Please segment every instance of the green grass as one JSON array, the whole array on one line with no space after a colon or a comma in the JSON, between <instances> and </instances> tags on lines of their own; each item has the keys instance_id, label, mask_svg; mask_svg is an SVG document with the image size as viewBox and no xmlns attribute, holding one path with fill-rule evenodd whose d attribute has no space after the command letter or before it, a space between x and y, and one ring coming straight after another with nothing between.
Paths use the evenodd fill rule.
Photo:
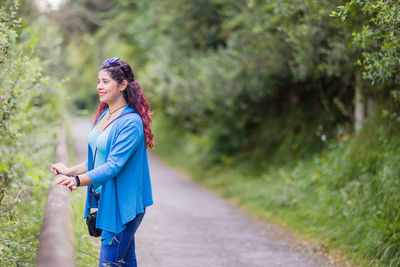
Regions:
<instances>
[{"instance_id":1,"label":"green grass","mask_svg":"<svg viewBox=\"0 0 400 267\"><path fill-rule=\"evenodd\" d=\"M255 215L291 228L304 235L313 239L320 247L327 248L332 254L343 253L350 262L364 266L400 266L400 260L400 178L400 139L397 135L396 125L378 118L370 119L359 136L344 135L339 142L332 141L328 148L322 152L288 165L255 164L264 160L244 153L234 156L221 156L221 162L217 164L204 161L201 156L202 144L208 141L172 128L167 119L162 117L154 117L155 152L164 158L166 162L185 171L202 184L217 191L221 196L234 200L237 204L245 207Z\"/></svg>"},{"instance_id":2,"label":"green grass","mask_svg":"<svg viewBox=\"0 0 400 267\"><path fill-rule=\"evenodd\" d=\"M98 240L93 237L89 236L85 220L83 218L83 214L85 203L85 188L81 188L74 191L72 195L73 197L73 220L75 237L76 257L76 262L77 266L97 266L98 264L99 251L98 250ZM72 119L68 119L66 122L67 139L68 151L71 166L77 164L76 157L73 147L73 140L71 132L72 123L73 123Z\"/></svg>"}]
</instances>

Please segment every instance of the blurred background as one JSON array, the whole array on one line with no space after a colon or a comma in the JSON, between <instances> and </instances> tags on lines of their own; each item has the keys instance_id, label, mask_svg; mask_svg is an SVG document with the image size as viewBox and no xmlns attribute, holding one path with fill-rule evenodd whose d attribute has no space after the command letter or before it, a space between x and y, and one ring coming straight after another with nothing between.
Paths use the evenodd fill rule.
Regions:
<instances>
[{"instance_id":1,"label":"blurred background","mask_svg":"<svg viewBox=\"0 0 400 267\"><path fill-rule=\"evenodd\" d=\"M328 251L336 251L355 264L366 266L400 266L400 143L399 128L400 6L396 0L264 0L152 0L0 0L0 266L21 266L33 264L47 185L48 162L52 162L57 131L65 113L92 118L98 101L97 87L97 69L105 59L117 56L130 63L154 111L152 128L155 136L155 152L169 163L189 173L195 180L246 207L255 215L297 230L314 239ZM90 261L90 257L80 253L79 260L83 266Z\"/></svg>"}]
</instances>

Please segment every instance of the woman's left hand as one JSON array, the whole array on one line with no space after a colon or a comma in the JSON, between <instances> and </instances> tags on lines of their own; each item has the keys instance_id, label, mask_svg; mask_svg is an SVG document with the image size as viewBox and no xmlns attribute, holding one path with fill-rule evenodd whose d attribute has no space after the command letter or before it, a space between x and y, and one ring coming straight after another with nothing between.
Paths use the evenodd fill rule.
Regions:
<instances>
[{"instance_id":1,"label":"woman's left hand","mask_svg":"<svg viewBox=\"0 0 400 267\"><path fill-rule=\"evenodd\" d=\"M64 176L59 177L56 182L57 184L66 185L70 190L74 190L77 189L76 181L74 177L68 176L62 175Z\"/></svg>"}]
</instances>

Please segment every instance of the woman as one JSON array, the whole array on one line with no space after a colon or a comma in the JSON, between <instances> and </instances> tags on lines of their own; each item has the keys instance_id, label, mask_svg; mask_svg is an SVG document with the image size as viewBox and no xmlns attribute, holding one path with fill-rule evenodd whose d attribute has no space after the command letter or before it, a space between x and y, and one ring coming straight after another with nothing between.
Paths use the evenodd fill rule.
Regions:
<instances>
[{"instance_id":1,"label":"woman","mask_svg":"<svg viewBox=\"0 0 400 267\"><path fill-rule=\"evenodd\" d=\"M91 208L98 208L97 215L96 228L102 229L99 266L106 264L113 266L136 266L135 246L134 235L145 213L146 207L153 204L151 184L148 165L146 148L153 148L153 136L150 126L152 113L149 109L149 105L138 82L134 79L134 74L129 64L117 58L105 60L98 70L97 88L100 102L97 108L96 118L92 129L88 137L88 158L85 162L69 168L61 163L51 164L52 171L56 174L66 174L56 181L74 190L80 186L87 186L87 193L84 217L88 217Z\"/></svg>"}]
</instances>

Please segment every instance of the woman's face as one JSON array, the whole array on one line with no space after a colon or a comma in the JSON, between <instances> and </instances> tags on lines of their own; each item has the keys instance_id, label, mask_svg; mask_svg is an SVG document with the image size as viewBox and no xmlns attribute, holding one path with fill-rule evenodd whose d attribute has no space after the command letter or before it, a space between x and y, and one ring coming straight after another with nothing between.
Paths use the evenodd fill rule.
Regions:
<instances>
[{"instance_id":1,"label":"woman's face","mask_svg":"<svg viewBox=\"0 0 400 267\"><path fill-rule=\"evenodd\" d=\"M117 82L116 80L112 79L108 72L107 71L103 69L98 72L97 86L97 90L99 95L99 100L102 102L109 104L115 102L119 97L123 97L123 93L120 89L121 87Z\"/></svg>"}]
</instances>

